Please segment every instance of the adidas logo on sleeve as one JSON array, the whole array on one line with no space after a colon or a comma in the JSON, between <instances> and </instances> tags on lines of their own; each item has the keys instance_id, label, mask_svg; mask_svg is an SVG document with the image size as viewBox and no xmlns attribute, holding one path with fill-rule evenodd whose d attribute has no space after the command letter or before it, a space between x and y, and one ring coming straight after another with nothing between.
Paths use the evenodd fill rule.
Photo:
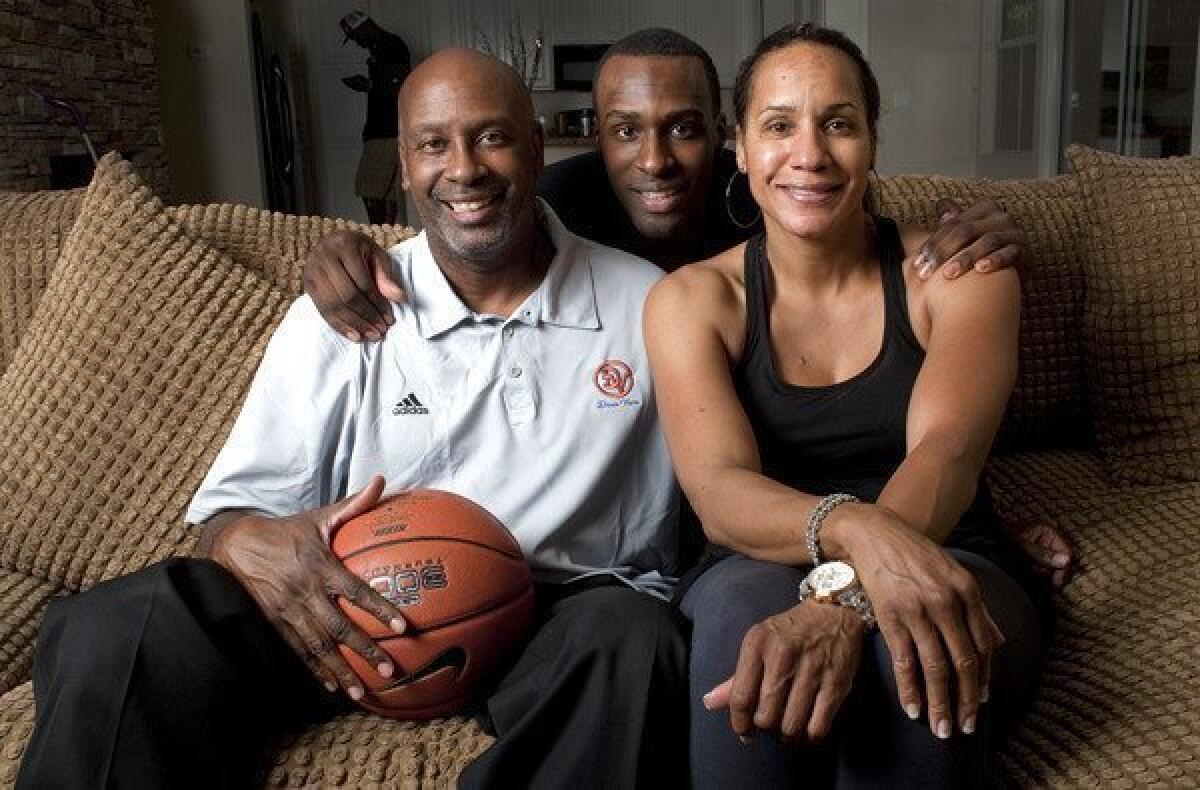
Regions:
<instances>
[{"instance_id":1,"label":"adidas logo on sleeve","mask_svg":"<svg viewBox=\"0 0 1200 790\"><path fill-rule=\"evenodd\" d=\"M411 393L395 405L392 411L392 415L426 415L430 413L428 408L423 405L418 399L414 393Z\"/></svg>"}]
</instances>

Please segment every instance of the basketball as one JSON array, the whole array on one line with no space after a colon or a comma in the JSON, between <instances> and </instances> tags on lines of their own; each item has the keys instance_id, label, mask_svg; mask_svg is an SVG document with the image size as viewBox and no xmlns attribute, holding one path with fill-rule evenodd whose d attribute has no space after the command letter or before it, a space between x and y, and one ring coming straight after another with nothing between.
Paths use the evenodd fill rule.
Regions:
<instances>
[{"instance_id":1,"label":"basketball","mask_svg":"<svg viewBox=\"0 0 1200 790\"><path fill-rule=\"evenodd\" d=\"M341 604L347 615L388 653L396 667L392 678L383 678L373 665L343 645L342 654L364 683L366 693L359 703L377 713L395 718L424 719L448 715L463 709L525 633L532 619L534 603L531 572L515 539L493 515L469 499L444 491L420 488L396 495L341 526L332 537L332 550L348 568L401 609L408 623L404 634L396 634L365 611L342 599Z\"/></svg>"}]
</instances>

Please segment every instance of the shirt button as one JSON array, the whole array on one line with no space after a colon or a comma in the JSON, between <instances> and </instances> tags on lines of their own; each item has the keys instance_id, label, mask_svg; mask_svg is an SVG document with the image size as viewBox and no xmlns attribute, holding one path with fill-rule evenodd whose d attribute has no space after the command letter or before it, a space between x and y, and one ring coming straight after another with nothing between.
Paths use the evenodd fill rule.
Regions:
<instances>
[{"instance_id":1,"label":"shirt button","mask_svg":"<svg viewBox=\"0 0 1200 790\"><path fill-rule=\"evenodd\" d=\"M509 368L509 375L513 378L519 378L522 374L522 369L518 366L515 365Z\"/></svg>"}]
</instances>

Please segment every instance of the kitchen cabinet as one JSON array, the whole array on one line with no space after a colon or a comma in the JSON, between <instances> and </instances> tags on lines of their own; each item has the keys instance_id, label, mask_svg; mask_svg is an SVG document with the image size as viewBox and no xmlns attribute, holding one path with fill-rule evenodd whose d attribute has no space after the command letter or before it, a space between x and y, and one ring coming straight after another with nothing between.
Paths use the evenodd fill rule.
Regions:
<instances>
[{"instance_id":1,"label":"kitchen cabinet","mask_svg":"<svg viewBox=\"0 0 1200 790\"><path fill-rule=\"evenodd\" d=\"M734 84L737 69L741 59L751 52L762 37L762 25L761 4L747 0L741 2L726 0L686 0L680 3L680 24L676 28L690 37L707 50L714 62L722 88L731 89Z\"/></svg>"},{"instance_id":2,"label":"kitchen cabinet","mask_svg":"<svg viewBox=\"0 0 1200 790\"><path fill-rule=\"evenodd\" d=\"M631 6L639 4L638 0L577 0L573 2L560 2L556 4L552 36L556 44L609 44L631 31L630 20Z\"/></svg>"},{"instance_id":3,"label":"kitchen cabinet","mask_svg":"<svg viewBox=\"0 0 1200 790\"><path fill-rule=\"evenodd\" d=\"M483 49L485 40L490 42L494 54L511 63L508 53L510 33L520 33L526 50L527 62L532 66L536 35L540 29L544 34L544 47L541 61L534 77L533 88L537 90L553 90L553 72L550 59L551 35L557 12L552 0L419 0L417 14L428 21L428 53L444 48L462 46Z\"/></svg>"},{"instance_id":4,"label":"kitchen cabinet","mask_svg":"<svg viewBox=\"0 0 1200 790\"><path fill-rule=\"evenodd\" d=\"M480 47L483 33L502 54L510 23L519 20L529 52L540 24L546 37L542 63L533 85L536 90L553 90L553 46L557 44L610 44L632 31L649 27L663 27L677 30L694 39L712 55L722 88L732 88L740 60L753 49L763 34L786 22L810 17L814 0L575 0L571 2L548 0L418 0L416 9L404 12L426 23L428 51L450 46Z\"/></svg>"}]
</instances>

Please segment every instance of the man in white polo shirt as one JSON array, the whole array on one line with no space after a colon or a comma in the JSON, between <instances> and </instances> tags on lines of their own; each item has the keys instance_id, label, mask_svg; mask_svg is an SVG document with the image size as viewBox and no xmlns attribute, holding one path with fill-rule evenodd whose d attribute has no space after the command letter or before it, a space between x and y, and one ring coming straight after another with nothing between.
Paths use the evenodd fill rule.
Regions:
<instances>
[{"instance_id":1,"label":"man in white polo shirt","mask_svg":"<svg viewBox=\"0 0 1200 790\"><path fill-rule=\"evenodd\" d=\"M535 633L486 701L487 720L500 739L461 778L463 787L671 786L685 769L686 638L666 598L676 580L676 494L643 346L640 315L644 294L661 273L646 262L573 236L533 194L542 159L541 133L518 75L499 62L468 49L437 53L411 73L400 93L404 185L416 200L426 231L390 251L395 271L412 298L395 309L396 324L380 344L354 345L329 328L306 296L294 304L272 339L231 435L192 503L188 521L201 524L200 560L173 560L52 605L43 627L35 669L38 718L18 783L26 787L228 787L249 783L267 736L275 729L322 715L364 692L337 649L344 644L390 675L395 669L386 655L342 614L335 599L350 599L395 631L404 632L403 612L341 566L326 547L332 529L377 502L385 488L436 487L458 492L483 504L511 529L536 570L538 609Z\"/></svg>"}]
</instances>

